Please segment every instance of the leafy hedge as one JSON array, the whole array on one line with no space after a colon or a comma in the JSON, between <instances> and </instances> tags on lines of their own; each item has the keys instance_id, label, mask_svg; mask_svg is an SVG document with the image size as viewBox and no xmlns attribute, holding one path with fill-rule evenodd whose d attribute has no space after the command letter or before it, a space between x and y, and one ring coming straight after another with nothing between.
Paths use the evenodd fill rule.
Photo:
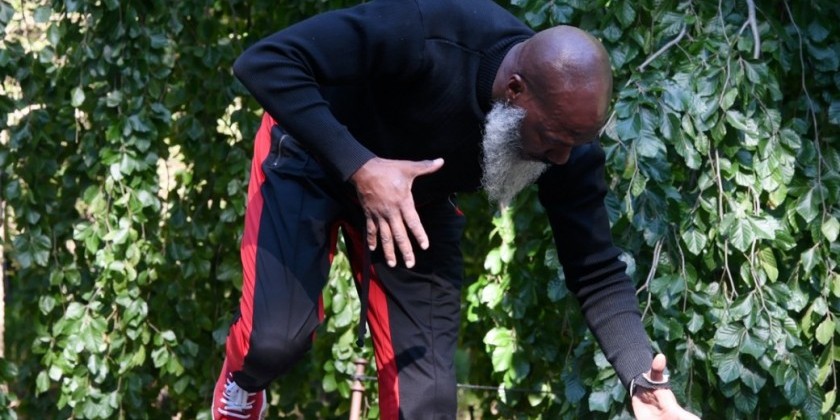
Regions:
<instances>
[{"instance_id":1,"label":"leafy hedge","mask_svg":"<svg viewBox=\"0 0 840 420\"><path fill-rule=\"evenodd\" d=\"M5 353L0 372L8 388L1 417L158 418L208 418L211 388L221 362L223 341L241 281L238 251L252 135L259 120L257 106L230 74L231 62L250 42L319 10L344 6L345 1L214 1L0 1L0 74L4 75L0 97L0 181L6 297ZM836 413L840 278L838 253L840 172L840 6L833 2L621 0L573 1L516 0L507 6L535 29L561 23L577 25L600 37L611 53L616 77L614 112L601 141L608 154L609 212L654 343L668 357L677 395L694 411L708 418L818 418ZM470 217L465 239L468 279L458 364L459 382L495 386L500 390L462 389L461 411L484 418L595 418L627 415L627 395L582 323L576 304L566 290L541 209L529 190L506 213L496 213L480 195L464 195L460 202ZM272 416L346 417L353 359L372 355L351 345L359 308L343 257L338 259L325 297L327 318L311 357L295 369L293 381L279 381L272 386ZM377 417L374 391L367 394L368 417Z\"/></svg>"}]
</instances>

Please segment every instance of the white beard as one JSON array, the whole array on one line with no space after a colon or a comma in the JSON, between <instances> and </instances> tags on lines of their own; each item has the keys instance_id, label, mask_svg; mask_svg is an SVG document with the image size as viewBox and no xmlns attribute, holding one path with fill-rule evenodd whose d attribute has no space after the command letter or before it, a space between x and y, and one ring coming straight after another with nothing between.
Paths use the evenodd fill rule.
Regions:
<instances>
[{"instance_id":1,"label":"white beard","mask_svg":"<svg viewBox=\"0 0 840 420\"><path fill-rule=\"evenodd\" d=\"M526 159L521 148L520 125L525 116L525 110L514 106L496 102L487 116L485 126L485 132L483 142L483 170L482 185L491 201L498 203L502 208L507 207L515 196L523 189L534 182L550 165L544 163Z\"/></svg>"}]
</instances>

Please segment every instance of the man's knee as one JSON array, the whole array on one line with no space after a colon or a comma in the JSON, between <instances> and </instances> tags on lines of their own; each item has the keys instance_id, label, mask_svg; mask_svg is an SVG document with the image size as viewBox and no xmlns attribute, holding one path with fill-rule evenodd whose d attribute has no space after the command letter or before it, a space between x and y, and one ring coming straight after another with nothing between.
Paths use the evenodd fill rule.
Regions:
<instances>
[{"instance_id":1,"label":"man's knee","mask_svg":"<svg viewBox=\"0 0 840 420\"><path fill-rule=\"evenodd\" d=\"M311 337L299 338L280 336L252 336L247 354L245 358L244 372L252 380L242 384L237 377L237 381L244 389L253 388L263 389L272 380L286 372L298 362L311 347Z\"/></svg>"}]
</instances>

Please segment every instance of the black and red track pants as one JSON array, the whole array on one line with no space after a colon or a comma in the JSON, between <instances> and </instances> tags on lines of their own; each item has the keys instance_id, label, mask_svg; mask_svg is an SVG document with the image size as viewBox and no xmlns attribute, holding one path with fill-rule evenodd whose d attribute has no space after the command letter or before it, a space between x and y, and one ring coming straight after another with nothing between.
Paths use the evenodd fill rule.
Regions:
<instances>
[{"instance_id":1,"label":"black and red track pants","mask_svg":"<svg viewBox=\"0 0 840 420\"><path fill-rule=\"evenodd\" d=\"M417 264L408 270L400 259L396 268L388 267L380 250L367 254L364 238L364 218L351 187L329 174L292 138L284 133L266 113L256 137L241 253L244 274L239 316L231 326L226 346L226 365L239 386L249 391L261 390L303 357L311 347L314 331L322 320L321 292L326 283L339 229L343 232L357 286L365 274L369 274L367 321L371 331L375 354L380 395L381 419L446 419L456 417L456 386L454 360L460 316L460 292L464 272L460 244L465 218L448 198L417 207L429 239L430 249L422 250L413 242ZM371 262L366 270L363 266L365 260Z\"/></svg>"}]
</instances>

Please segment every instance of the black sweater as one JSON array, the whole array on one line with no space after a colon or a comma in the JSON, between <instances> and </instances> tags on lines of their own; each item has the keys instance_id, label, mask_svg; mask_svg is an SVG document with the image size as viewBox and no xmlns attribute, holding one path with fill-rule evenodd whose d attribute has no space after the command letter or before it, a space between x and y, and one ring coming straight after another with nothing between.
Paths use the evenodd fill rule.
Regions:
<instances>
[{"instance_id":1,"label":"black sweater","mask_svg":"<svg viewBox=\"0 0 840 420\"><path fill-rule=\"evenodd\" d=\"M262 106L284 129L312 151L343 182L373 156L394 159L417 160L445 158L445 165L436 173L415 179L413 191L417 204L456 192L476 190L480 185L482 132L485 117L491 106L491 89L497 71L508 49L533 35L533 31L490 0L378 0L354 7L321 14L269 36L248 49L235 63L234 72ZM635 292L618 257L620 251L613 246L605 207L604 154L596 144L576 148L567 164L550 168L539 180L539 199L547 211L568 285L581 304L585 319L624 384L651 367L651 350L643 328Z\"/></svg>"}]
</instances>

